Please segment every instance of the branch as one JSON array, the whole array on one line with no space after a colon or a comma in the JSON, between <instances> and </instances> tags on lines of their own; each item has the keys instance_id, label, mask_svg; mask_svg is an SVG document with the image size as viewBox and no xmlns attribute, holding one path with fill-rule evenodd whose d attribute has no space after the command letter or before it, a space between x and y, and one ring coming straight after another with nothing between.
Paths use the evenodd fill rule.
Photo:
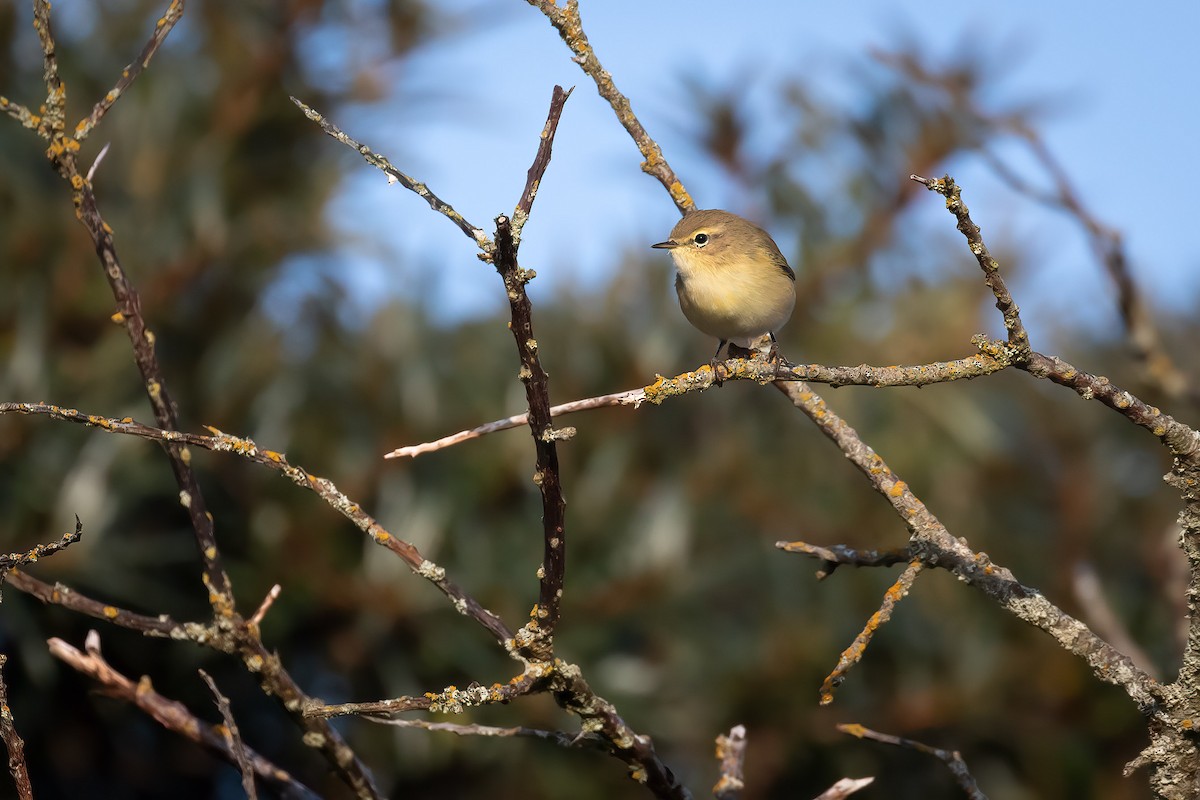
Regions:
<instances>
[{"instance_id":1,"label":"branch","mask_svg":"<svg viewBox=\"0 0 1200 800\"><path fill-rule=\"evenodd\" d=\"M108 92L102 100L96 103L91 113L76 125L74 137L77 142L83 142L116 101L129 87L148 65L175 25L183 15L185 2L181 0L172 0L166 12L157 22L154 31L137 59L126 66L113 89Z\"/></svg>"},{"instance_id":2,"label":"branch","mask_svg":"<svg viewBox=\"0 0 1200 800\"><path fill-rule=\"evenodd\" d=\"M317 123L326 134L359 153L367 163L383 171L388 177L388 183L398 183L421 197L436 211L446 217L475 242L485 255L491 252L493 245L483 230L472 225L450 205L443 201L424 184L414 179L393 166L386 157L375 153L369 146L361 144L343 132L340 128L314 109L295 97L289 96L293 103L311 120Z\"/></svg>"},{"instance_id":3,"label":"branch","mask_svg":"<svg viewBox=\"0 0 1200 800\"><path fill-rule=\"evenodd\" d=\"M553 142L564 105L575 88L564 91L561 86L556 85L553 90L549 113L541 134L539 146L533 163L528 170L526 184L514 211L512 224L514 247L519 249L521 234L530 212L551 157Z\"/></svg>"},{"instance_id":4,"label":"branch","mask_svg":"<svg viewBox=\"0 0 1200 800\"><path fill-rule=\"evenodd\" d=\"M234 718L229 699L221 693L215 682L208 673L200 668L199 673L213 695L215 702L224 722L223 728L220 732L224 738L227 750L234 758L234 762L241 774L243 790L249 800L257 800L257 795L252 768L250 764L249 751L242 739Z\"/></svg>"},{"instance_id":5,"label":"branch","mask_svg":"<svg viewBox=\"0 0 1200 800\"><path fill-rule=\"evenodd\" d=\"M87 635L86 652L81 652L60 639L52 638L48 642L51 654L101 684L106 694L137 707L164 727L181 735L235 765L239 762L222 732L216 727L199 720L182 704L171 700L155 692L147 676L136 683L114 669L100 654L98 633L92 631ZM243 745L246 760L253 772L266 781L282 796L292 798L315 798L319 796L299 782L289 773Z\"/></svg>"},{"instance_id":6,"label":"branch","mask_svg":"<svg viewBox=\"0 0 1200 800\"><path fill-rule=\"evenodd\" d=\"M991 289L996 300L996 306L1001 312L1008 335L1009 344L1016 350L1016 363L1025 362L1030 349L1030 341L1020 317L1019 308L1013 300L1005 282L999 271L999 264L991 255L983 241L979 227L971 220L967 207L962 201L960 189L948 175L941 179L931 179L911 174L910 179L924 185L931 190L945 196L947 209L954 215L958 222L957 227L967 240L971 249L985 275L985 284Z\"/></svg>"},{"instance_id":7,"label":"branch","mask_svg":"<svg viewBox=\"0 0 1200 800\"><path fill-rule=\"evenodd\" d=\"M990 561L985 554L973 552L964 542L953 536L937 518L874 450L817 395L803 383L776 382L775 386L833 442L903 520L910 533L911 556L927 565L949 569L957 578L987 594L1002 608L1022 620L1050 634L1062 647L1087 663L1098 680L1122 687L1144 714L1159 709L1161 687L1126 656L1099 637L1086 626L1051 603L1039 592L1018 582L1009 570Z\"/></svg>"},{"instance_id":8,"label":"branch","mask_svg":"<svg viewBox=\"0 0 1200 800\"><path fill-rule=\"evenodd\" d=\"M606 743L599 737L593 734L539 729L524 727L500 727L475 724L462 724L395 718L388 718L368 715L361 718L379 724L405 728L412 728L438 732L449 732L459 736L474 736L504 738L519 737L534 738L551 741L563 747L572 748L584 746L602 750L606 749Z\"/></svg>"},{"instance_id":9,"label":"branch","mask_svg":"<svg viewBox=\"0 0 1200 800\"><path fill-rule=\"evenodd\" d=\"M891 566L895 564L909 562L911 555L908 548L896 548L888 550L859 550L840 544L827 547L809 544L801 541L786 542L778 541L776 547L787 552L800 553L819 559L822 563L816 575L819 580L823 580L834 572L840 565L849 565L857 567Z\"/></svg>"},{"instance_id":10,"label":"branch","mask_svg":"<svg viewBox=\"0 0 1200 800\"><path fill-rule=\"evenodd\" d=\"M0 583L3 582L6 571L12 567L35 562L41 558L49 556L79 541L82 535L82 524L77 514L75 531L64 534L59 541L46 544L40 544L22 553L10 553L6 555L0 555Z\"/></svg>"},{"instance_id":11,"label":"branch","mask_svg":"<svg viewBox=\"0 0 1200 800\"><path fill-rule=\"evenodd\" d=\"M861 739L865 738L913 750L936 757L944 762L954 776L956 781L971 800L987 800L986 796L979 789L959 751L948 751L934 748L914 740L877 732L858 724L840 724L836 726L838 730Z\"/></svg>"},{"instance_id":12,"label":"branch","mask_svg":"<svg viewBox=\"0 0 1200 800\"><path fill-rule=\"evenodd\" d=\"M610 103L619 121L633 139L643 157L642 170L658 180L667 190L681 213L686 213L696 205L667 162L659 146L648 134L632 110L629 100L617 89L610 73L603 68L587 38L579 13L578 0L568 0L565 7L558 6L555 0L526 0L529 4L539 8L549 20L573 54L573 59L596 84L600 96Z\"/></svg>"},{"instance_id":13,"label":"branch","mask_svg":"<svg viewBox=\"0 0 1200 800\"><path fill-rule=\"evenodd\" d=\"M388 715L420 710L435 713L462 713L471 707L507 703L517 698L540 690L553 667L545 662L527 662L525 671L505 684L494 683L490 688L474 683L464 689L452 685L436 693L427 693L419 697L403 697L380 701L326 705L313 702L303 712L306 717L323 718L352 715L365 716Z\"/></svg>"},{"instance_id":14,"label":"branch","mask_svg":"<svg viewBox=\"0 0 1200 800\"><path fill-rule=\"evenodd\" d=\"M911 589L916 577L925 566L921 561L914 559L890 588L886 592L880 609L873 614L850 646L843 651L835 668L824 680L820 689L820 705L826 705L832 702L834 690L844 682L846 674L853 665L859 662L879 626L889 621L897 603L906 596Z\"/></svg>"},{"instance_id":15,"label":"branch","mask_svg":"<svg viewBox=\"0 0 1200 800\"><path fill-rule=\"evenodd\" d=\"M407 457L412 458L427 453L436 451L495 432L511 429L527 424L529 418L527 412L498 420L450 435L431 442L401 447L385 455L387 459ZM627 391L565 403L550 408L550 416L555 417L590 409L619 405L633 405L637 407L644 399L644 392L641 388Z\"/></svg>"},{"instance_id":16,"label":"branch","mask_svg":"<svg viewBox=\"0 0 1200 800\"><path fill-rule=\"evenodd\" d=\"M503 643L512 638L512 633L505 623L446 577L444 569L423 557L416 547L392 535L327 479L316 476L288 462L284 454L266 449L260 449L252 440L229 435L213 429L215 435L209 436L165 430L144 425L129 418L113 419L42 403L6 403L0 403L0 414L13 413L40 415L97 428L109 432L168 443L173 446L192 446L211 451L229 453L281 473L298 485L315 493L379 544L394 552L417 574L434 584L453 602L456 609L477 622Z\"/></svg>"},{"instance_id":17,"label":"branch","mask_svg":"<svg viewBox=\"0 0 1200 800\"><path fill-rule=\"evenodd\" d=\"M860 385L875 387L923 386L978 377L1008 368L1007 345L978 336L974 341L984 353L957 360L910 366L826 366L817 364L772 367L766 361L751 359L729 359L719 365L727 376L724 380L752 380L762 383L774 380L802 380L839 386ZM644 402L661 403L665 398L693 391L702 391L715 384L715 376L709 364L669 379L658 375L656 382L645 387L570 402L551 407L550 414L554 417L604 407L632 405L636 409ZM521 426L528 422L528 414L517 414L421 444L405 446L386 454L385 458L414 457L440 450L496 432Z\"/></svg>"},{"instance_id":18,"label":"branch","mask_svg":"<svg viewBox=\"0 0 1200 800\"><path fill-rule=\"evenodd\" d=\"M716 755L720 762L720 778L712 790L716 800L740 800L744 787L744 766L746 743L746 728L742 725L734 725L728 735L722 734L716 738Z\"/></svg>"},{"instance_id":19,"label":"branch","mask_svg":"<svg viewBox=\"0 0 1200 800\"><path fill-rule=\"evenodd\" d=\"M503 216L497 217L493 263L503 281L510 308L510 325L520 362L519 378L525 384L529 425L536 453L534 481L541 493L543 516L543 561L539 571L539 599L529 622L518 634L517 647L528 650L537 660L547 660L553 656L553 634L559 620L566 565L565 501L562 491L556 441L574 435L574 429L553 430L547 374L541 364L532 322L532 306L525 288L535 274L518 266L519 233L510 218ZM559 118L568 95L556 85L538 151L529 172L527 184L517 205L517 213L526 216L549 161Z\"/></svg>"},{"instance_id":20,"label":"branch","mask_svg":"<svg viewBox=\"0 0 1200 800\"><path fill-rule=\"evenodd\" d=\"M8 768L20 800L33 800L33 792L24 755L24 743L15 727L12 713L8 704L7 685L0 673L0 737L3 741L8 755ZM0 671L6 665L7 656L0 653Z\"/></svg>"}]
</instances>

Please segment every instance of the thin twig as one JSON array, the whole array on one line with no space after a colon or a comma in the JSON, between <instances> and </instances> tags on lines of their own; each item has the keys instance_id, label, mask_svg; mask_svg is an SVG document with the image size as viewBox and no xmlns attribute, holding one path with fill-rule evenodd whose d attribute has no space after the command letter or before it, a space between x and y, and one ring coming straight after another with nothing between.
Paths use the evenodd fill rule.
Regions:
<instances>
[{"instance_id":1,"label":"thin twig","mask_svg":"<svg viewBox=\"0 0 1200 800\"><path fill-rule=\"evenodd\" d=\"M367 715L361 719L379 724L397 727L420 729L436 732L448 732L460 736L473 736L502 738L523 737L547 740L566 748L587 747L604 750L607 746L603 739L595 734L531 728L519 726L515 727L501 727L473 724L462 724L398 718L385 718L377 716Z\"/></svg>"},{"instance_id":2,"label":"thin twig","mask_svg":"<svg viewBox=\"0 0 1200 800\"><path fill-rule=\"evenodd\" d=\"M82 652L60 639L52 638L48 642L51 654L98 682L107 694L137 707L164 727L175 732L200 745L210 752L236 764L236 760L225 738L219 730L195 717L184 705L163 696L154 690L148 678L135 682L115 670L102 656L99 649L99 636L92 630L87 637L86 652ZM253 772L273 787L281 796L291 798L317 798L317 794L302 784L293 776L247 747L246 757Z\"/></svg>"},{"instance_id":3,"label":"thin twig","mask_svg":"<svg viewBox=\"0 0 1200 800\"><path fill-rule=\"evenodd\" d=\"M248 621L249 625L257 627L261 625L262 620L275 601L281 595L281 585L275 584L264 598L259 607Z\"/></svg>"},{"instance_id":4,"label":"thin twig","mask_svg":"<svg viewBox=\"0 0 1200 800\"><path fill-rule=\"evenodd\" d=\"M971 379L1003 370L1009 365L1006 360L1007 344L977 337L976 342L983 353L957 360L907 366L828 366L817 364L772 367L767 361L751 359L729 359L720 365L729 380L751 380L759 382L774 380L801 380L838 386L860 385L880 388L906 386L919 387L945 382ZM716 383L710 365L702 365L699 369L670 378L659 376L655 383L645 387L570 402L551 407L550 412L553 417L604 407L632 405L635 409L645 401L660 402L666 397L693 391L701 391ZM429 442L397 448L383 457L388 458L414 457L440 450L493 433L525 425L529 416L524 413L500 419Z\"/></svg>"},{"instance_id":5,"label":"thin twig","mask_svg":"<svg viewBox=\"0 0 1200 800\"><path fill-rule=\"evenodd\" d=\"M542 365L533 327L532 308L525 286L535 276L518 265L518 240L513 221L502 215L496 219L495 246L493 264L503 281L510 308L510 325L521 366L518 375L525 386L529 425L536 455L534 478L542 499L543 561L539 571L539 600L528 624L517 633L517 646L539 660L549 660L553 655L553 635L559 619L566 565L565 501L562 490L556 441L574 434L574 429L553 430L548 375ZM537 152L528 174L528 181L515 208L527 214L549 162L559 119L569 94L556 85Z\"/></svg>"},{"instance_id":6,"label":"thin twig","mask_svg":"<svg viewBox=\"0 0 1200 800\"><path fill-rule=\"evenodd\" d=\"M389 183L398 183L424 199L433 209L447 218L475 242L485 254L490 253L493 246L485 231L470 224L461 214L431 191L424 183L419 182L393 166L385 156L375 153L371 148L356 141L323 115L292 95L291 100L309 119L317 123L326 134L359 153L368 163L384 172L388 177Z\"/></svg>"},{"instance_id":7,"label":"thin twig","mask_svg":"<svg viewBox=\"0 0 1200 800\"><path fill-rule=\"evenodd\" d=\"M7 656L0 653L0 737L3 741L7 751L9 773L12 778L20 800L33 800L33 791L24 754L24 742L15 728L13 715L8 703L7 688L2 671L7 662Z\"/></svg>"},{"instance_id":8,"label":"thin twig","mask_svg":"<svg viewBox=\"0 0 1200 800\"><path fill-rule=\"evenodd\" d=\"M390 715L412 711L428 711L432 713L462 713L468 709L480 706L507 703L519 697L541 690L546 679L553 671L553 666L543 662L529 662L522 674L514 677L506 684L496 683L489 687L473 684L463 689L453 685L435 693L430 692L420 696L401 697L380 701L326 705L313 703L303 710L306 717L326 718L351 715L364 716Z\"/></svg>"},{"instance_id":9,"label":"thin twig","mask_svg":"<svg viewBox=\"0 0 1200 800\"><path fill-rule=\"evenodd\" d=\"M962 201L960 189L948 175L940 179L930 179L910 174L910 179L943 196L946 200L946 207L957 219L957 228L968 241L971 250L985 275L985 283L992 291L1008 332L1008 341L1016 351L1016 363L1024 362L1030 350L1030 340L1021 320L1019 308L1013 299L999 270L999 264L991 255L983 241L980 229L971 219L966 205Z\"/></svg>"},{"instance_id":10,"label":"thin twig","mask_svg":"<svg viewBox=\"0 0 1200 800\"><path fill-rule=\"evenodd\" d=\"M945 763L960 786L971 800L987 800L986 795L979 789L964 760L958 751L947 751L929 746L915 740L877 732L858 724L837 724L837 730L859 738L865 738L900 747L914 750L937 758Z\"/></svg>"},{"instance_id":11,"label":"thin twig","mask_svg":"<svg viewBox=\"0 0 1200 800\"><path fill-rule=\"evenodd\" d=\"M820 704L826 705L832 702L835 689L843 682L849 669L860 661L866 649L879 627L889 621L898 602L906 596L911 589L916 577L924 568L924 564L918 560L913 560L885 594L881 606L869 619L852 644L843 651L835 668L824 680L820 689Z\"/></svg>"},{"instance_id":12,"label":"thin twig","mask_svg":"<svg viewBox=\"0 0 1200 800\"><path fill-rule=\"evenodd\" d=\"M813 800L842 800L874 783L874 777L867 777L858 779L846 778L840 779L828 789Z\"/></svg>"},{"instance_id":13,"label":"thin twig","mask_svg":"<svg viewBox=\"0 0 1200 800\"><path fill-rule=\"evenodd\" d=\"M744 767L746 744L746 728L742 725L734 725L728 733L719 735L716 740L716 754L720 764L720 777L712 789L716 800L739 800L745 787L744 780Z\"/></svg>"},{"instance_id":14,"label":"thin twig","mask_svg":"<svg viewBox=\"0 0 1200 800\"><path fill-rule=\"evenodd\" d=\"M75 530L63 535L59 541L46 544L40 544L22 553L0 554L0 582L2 582L5 571L15 566L36 562L41 558L49 556L73 544L81 539L82 533L82 524L77 514Z\"/></svg>"},{"instance_id":15,"label":"thin twig","mask_svg":"<svg viewBox=\"0 0 1200 800\"><path fill-rule=\"evenodd\" d=\"M200 668L198 672L214 696L215 702L224 722L223 728L220 732L225 740L228 751L233 755L235 764L241 773L243 790L249 800L257 800L257 794L252 767L249 758L249 751L242 739L232 712L230 701L219 689L215 682L207 672Z\"/></svg>"},{"instance_id":16,"label":"thin twig","mask_svg":"<svg viewBox=\"0 0 1200 800\"><path fill-rule=\"evenodd\" d=\"M185 0L172 0L164 15L157 20L154 31L136 60L127 65L122 71L121 76L112 89L94 107L90 114L76 125L74 137L78 142L83 142L116 101L129 87L148 65L184 12Z\"/></svg>"},{"instance_id":17,"label":"thin twig","mask_svg":"<svg viewBox=\"0 0 1200 800\"><path fill-rule=\"evenodd\" d=\"M413 458L426 453L435 452L491 433L523 426L528 423L528 412L491 422L429 442L397 448L383 458ZM584 410L621 405L633 405L637 407L644 399L644 390L636 389L566 403L551 407L550 412L552 418Z\"/></svg>"},{"instance_id":18,"label":"thin twig","mask_svg":"<svg viewBox=\"0 0 1200 800\"><path fill-rule=\"evenodd\" d=\"M966 583L982 591L1006 611L1051 635L1063 648L1085 661L1099 680L1122 687L1145 714L1159 708L1159 685L1122 653L1100 638L1086 626L1051 603L1038 591L1020 583L1008 569L994 563L984 554L975 552L951 533L874 450L806 384L801 382L776 382L775 386L829 438L889 504L909 529L911 556L928 565L946 569Z\"/></svg>"},{"instance_id":19,"label":"thin twig","mask_svg":"<svg viewBox=\"0 0 1200 800\"><path fill-rule=\"evenodd\" d=\"M821 566L816 575L819 580L823 580L834 572L841 565L860 567L891 566L899 563L905 563L911 561L911 554L907 548L896 548L885 550L861 550L838 544L827 547L809 544L802 541L778 541L776 547L785 551L808 555L821 560Z\"/></svg>"},{"instance_id":20,"label":"thin twig","mask_svg":"<svg viewBox=\"0 0 1200 800\"><path fill-rule=\"evenodd\" d=\"M298 485L315 493L379 544L399 556L414 572L432 583L452 600L457 610L476 621L502 643L512 638L512 632L504 622L446 577L444 569L424 557L415 546L392 535L330 481L289 463L284 454L268 449L260 449L252 440L229 435L212 428L213 435L204 435L165 430L141 424L129 418L116 419L82 413L77 410L41 403L0 403L0 414L13 413L40 415L98 428L104 431L164 442L176 447L189 446L217 452L229 453L283 474Z\"/></svg>"},{"instance_id":21,"label":"thin twig","mask_svg":"<svg viewBox=\"0 0 1200 800\"><path fill-rule=\"evenodd\" d=\"M515 248L519 249L522 230L528 218L542 179L551 158L553 142L564 105L574 89L566 90L556 84L553 90L549 113L541 134L539 145L534 161L527 173L527 181L512 217L512 233Z\"/></svg>"},{"instance_id":22,"label":"thin twig","mask_svg":"<svg viewBox=\"0 0 1200 800\"><path fill-rule=\"evenodd\" d=\"M694 202L667 162L660 147L649 135L632 110L629 100L617 89L610 73L603 68L592 47L583 28L577 0L568 0L565 7L558 6L555 0L526 0L529 4L540 9L549 20L574 55L573 59L585 73L593 79L601 96L611 105L619 121L633 139L643 157L642 170L657 179L666 189L680 212L685 213L694 207Z\"/></svg>"}]
</instances>

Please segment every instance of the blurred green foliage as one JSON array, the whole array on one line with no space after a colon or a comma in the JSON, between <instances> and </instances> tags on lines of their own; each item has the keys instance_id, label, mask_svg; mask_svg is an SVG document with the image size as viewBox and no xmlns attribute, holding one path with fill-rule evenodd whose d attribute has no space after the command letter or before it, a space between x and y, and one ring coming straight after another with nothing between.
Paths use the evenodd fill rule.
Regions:
<instances>
[{"instance_id":1,"label":"blurred green foliage","mask_svg":"<svg viewBox=\"0 0 1200 800\"><path fill-rule=\"evenodd\" d=\"M817 708L817 686L878 603L894 572L844 569L818 584L812 563L773 548L779 538L872 547L903 543L904 528L842 457L771 389L735 384L655 408L598 410L570 419L579 436L559 449L568 502L569 570L558 648L699 793L715 779L712 738L739 722L749 727L746 798L814 796L842 775L880 777L861 797L957 797L948 773L924 756L851 739L832 729L842 720L960 750L991 797L1146 797L1144 779L1119 777L1144 740L1139 717L1120 691L1098 683L1083 665L945 574L925 573L828 708ZM322 219L345 155L288 104L289 92L327 109L380 96L367 62L330 69L297 58L297 43L314 36L361 37L366 50L403 68L405 54L452 32L433 6L414 0L348 8L318 0L263 6L223 0L189 6L188 21L104 122L103 139L121 142L105 160L99 200L142 301L185 426L212 424L276 450L339 487L515 627L534 603L541 544L529 438L518 429L405 463L380 461L381 452L513 413L524 405L511 343L501 317L434 325L417 300L396 297L356 327L345 325L336 283L299 295L284 326L263 301L289 257L326 258L333 243ZM995 67L967 58L915 81L912 50L900 50L891 64L864 62L859 76L870 101L852 114L823 106L803 82L781 88L778 107L796 133L768 154L745 146L746 114L737 93L692 86L695 138L758 202L767 227L800 234L801 306L780 340L785 354L826 363L908 363L967 355L971 334L996 327L979 277L947 214L945 236L931 242L905 235L912 205L940 201L894 175L931 172L1003 132L971 110ZM1166 464L1155 442L1105 409L1019 373L919 390L823 389L825 395L955 533L1077 615L1071 576L1079 564L1093 564L1120 618L1167 675L1176 663L1181 557L1174 547L1175 497L1158 479ZM241 609L249 614L275 582L284 592L264 622L264 636L306 690L329 701L373 699L509 678L516 666L436 592L319 501L276 475L224 455L195 454ZM166 464L155 445L34 418L0 418L0 547L11 552L59 536L79 513L85 540L28 571L132 610L202 620L207 612L193 541ZM0 139L0 399L46 401L117 417L149 418L139 380L92 251L36 138L5 119ZM228 797L238 791L235 772L94 688L45 654L51 634L78 645L93 623L7 590L0 619L11 701L40 797ZM565 290L534 312L555 403L641 385L706 358L645 243L630 241L620 271L597 293ZM398 796L519 798L643 796L613 759L530 740L459 738L348 721L340 724L387 792ZM108 660L212 721L219 719L195 668L206 668L229 696L247 742L328 796L344 796L286 718L229 657L102 627ZM59 25L59 50L71 98L97 98L142 41L160 3L126 0ZM40 66L23 11L0 7L0 87L13 99L39 97ZM1156 401L1117 340L1075 341L1062 334L1068 357ZM575 722L543 696L470 714L473 722L571 729ZM1008 272L1032 267L1023 242L988 236ZM1172 342L1196 335L1194 322L1167 321ZM1037 124L1034 106L1013 110L1008 120ZM906 263L903 285L879 277ZM837 186L821 170L837 161Z\"/></svg>"}]
</instances>

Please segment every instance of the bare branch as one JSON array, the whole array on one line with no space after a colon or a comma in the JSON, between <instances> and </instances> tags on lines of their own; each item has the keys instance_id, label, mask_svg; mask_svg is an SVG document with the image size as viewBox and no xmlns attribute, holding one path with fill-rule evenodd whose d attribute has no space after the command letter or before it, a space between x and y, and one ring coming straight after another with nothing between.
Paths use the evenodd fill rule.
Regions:
<instances>
[{"instance_id":1,"label":"bare branch","mask_svg":"<svg viewBox=\"0 0 1200 800\"><path fill-rule=\"evenodd\" d=\"M221 693L215 682L208 673L202 669L198 672L213 694L218 709L224 721L224 727L220 732L224 738L227 749L232 755L242 777L242 786L248 800L257 800L257 795L252 768L250 764L248 748L244 744L232 713L231 705L229 699Z\"/></svg>"},{"instance_id":2,"label":"bare branch","mask_svg":"<svg viewBox=\"0 0 1200 800\"><path fill-rule=\"evenodd\" d=\"M936 757L945 763L960 786L971 800L987 800L986 795L979 789L959 751L948 751L934 748L914 740L877 732L858 724L838 724L838 730L861 739L865 738L913 750Z\"/></svg>"},{"instance_id":3,"label":"bare branch","mask_svg":"<svg viewBox=\"0 0 1200 800\"><path fill-rule=\"evenodd\" d=\"M947 209L954 215L958 222L957 227L967 240L971 249L985 275L985 283L992 291L996 299L996 305L1002 314L1010 345L1015 349L1016 363L1024 362L1030 351L1030 341L1020 317L1019 308L1013 300L1005 282L999 271L999 264L991 255L983 241L979 227L971 220L968 210L962 200L960 189L948 175L941 179L931 179L911 174L910 179L924 185L931 190L945 196Z\"/></svg>"},{"instance_id":4,"label":"bare branch","mask_svg":"<svg viewBox=\"0 0 1200 800\"><path fill-rule=\"evenodd\" d=\"M541 134L539 146L533 163L528 170L526 184L514 211L512 224L514 247L519 248L522 230L530 212L551 157L553 142L564 105L574 89L564 91L561 86L556 85L553 90L550 108L547 119Z\"/></svg>"},{"instance_id":5,"label":"bare branch","mask_svg":"<svg viewBox=\"0 0 1200 800\"><path fill-rule=\"evenodd\" d=\"M488 423L429 442L399 448L385 455L385 458L415 457L426 453L433 452L495 432L519 427L528 423L528 413L526 412ZM644 390L636 389L561 404L550 408L551 417L555 417L590 409L620 405L633 405L637 407L644 399Z\"/></svg>"},{"instance_id":6,"label":"bare branch","mask_svg":"<svg viewBox=\"0 0 1200 800\"><path fill-rule=\"evenodd\" d=\"M539 729L524 727L500 727L475 724L461 724L397 718L385 718L377 716L367 715L361 719L379 724L405 728L421 729L436 732L448 732L460 736L474 736L504 738L519 737L535 738L551 741L560 746L570 748L587 746L593 749L606 750L606 744L603 739L593 734Z\"/></svg>"},{"instance_id":7,"label":"bare branch","mask_svg":"<svg viewBox=\"0 0 1200 800\"><path fill-rule=\"evenodd\" d=\"M137 59L123 69L119 80L101 101L97 102L90 114L76 125L74 137L78 142L83 142L111 107L148 65L172 29L182 16L184 11L184 0L172 0L166 12L156 23L154 31Z\"/></svg>"},{"instance_id":8,"label":"bare branch","mask_svg":"<svg viewBox=\"0 0 1200 800\"><path fill-rule=\"evenodd\" d=\"M417 574L435 585L452 600L457 610L479 623L503 644L513 637L506 624L447 578L443 568L425 558L416 547L392 535L330 481L289 463L285 455L275 451L259 448L252 440L229 435L212 428L214 435L209 436L158 429L134 421L130 418L116 419L93 415L42 403L0 403L0 414L17 413L48 416L52 418L98 428L105 431L165 442L177 447L183 445L197 447L212 451L230 453L283 474L298 485L315 493L379 544L394 552Z\"/></svg>"},{"instance_id":9,"label":"bare branch","mask_svg":"<svg viewBox=\"0 0 1200 800\"><path fill-rule=\"evenodd\" d=\"M891 587L886 592L880 608L869 619L864 628L858 635L850 646L843 651L835 668L823 681L820 691L820 704L826 705L832 702L835 689L840 686L850 668L859 662L879 626L889 621L897 603L908 594L917 576L925 566L921 561L913 560Z\"/></svg>"},{"instance_id":10,"label":"bare branch","mask_svg":"<svg viewBox=\"0 0 1200 800\"><path fill-rule=\"evenodd\" d=\"M7 688L2 671L7 662L7 656L0 653L0 738L4 742L8 756L8 768L20 800L33 800L33 792L24 755L24 742L16 730L12 713L8 703Z\"/></svg>"},{"instance_id":11,"label":"bare branch","mask_svg":"<svg viewBox=\"0 0 1200 800\"><path fill-rule=\"evenodd\" d=\"M813 800L842 800L875 782L873 777L857 779L845 778L840 779L832 786Z\"/></svg>"},{"instance_id":12,"label":"bare branch","mask_svg":"<svg viewBox=\"0 0 1200 800\"><path fill-rule=\"evenodd\" d=\"M778 541L776 547L785 551L804 554L819 559L822 563L816 575L819 581L831 575L841 564L860 567L891 566L895 564L909 562L912 556L908 548L897 548L886 550L859 550L840 544L827 547L809 544L802 541Z\"/></svg>"},{"instance_id":13,"label":"bare branch","mask_svg":"<svg viewBox=\"0 0 1200 800\"><path fill-rule=\"evenodd\" d=\"M369 146L361 144L343 132L340 128L317 111L292 95L291 100L309 119L317 123L328 135L359 153L368 163L384 172L388 177L388 183L397 183L421 197L436 211L446 217L475 242L484 254L489 254L494 246L483 230L472 225L455 209L432 192L425 184L415 180L392 165L385 156L375 153Z\"/></svg>"},{"instance_id":14,"label":"bare branch","mask_svg":"<svg viewBox=\"0 0 1200 800\"><path fill-rule=\"evenodd\" d=\"M76 514L76 525L75 530L64 534L59 541L46 544L40 544L22 553L10 553L6 555L0 554L0 583L3 582L5 572L12 567L35 562L41 558L49 556L79 541L82 535L82 523Z\"/></svg>"},{"instance_id":15,"label":"bare branch","mask_svg":"<svg viewBox=\"0 0 1200 800\"><path fill-rule=\"evenodd\" d=\"M716 753L720 763L720 778L712 790L716 800L740 800L744 787L744 766L746 743L746 730L744 725L736 725L731 728L729 733L719 735L716 740Z\"/></svg>"},{"instance_id":16,"label":"bare branch","mask_svg":"<svg viewBox=\"0 0 1200 800\"><path fill-rule=\"evenodd\" d=\"M86 652L81 652L60 639L52 638L48 642L51 654L101 684L107 694L137 707L164 727L177 733L236 765L237 761L222 733L216 728L198 719L182 704L164 697L154 690L148 678L144 677L136 683L115 670L102 656L99 649L99 636L92 630L87 637ZM317 798L317 794L300 783L288 772L278 767L247 747L244 754L252 770L282 796L290 798Z\"/></svg>"},{"instance_id":17,"label":"bare branch","mask_svg":"<svg viewBox=\"0 0 1200 800\"><path fill-rule=\"evenodd\" d=\"M985 554L973 552L964 542L951 535L940 521L871 447L817 395L802 382L776 382L775 386L827 436L891 506L909 530L911 556L927 565L947 569L964 582L981 590L1014 616L1048 633L1065 649L1085 661L1099 680L1121 686L1144 713L1156 713L1160 702L1160 688L1156 681L1137 667L1128 657L1100 638L1083 624L1052 604L1039 592L1018 582L1009 570L992 562Z\"/></svg>"},{"instance_id":18,"label":"bare branch","mask_svg":"<svg viewBox=\"0 0 1200 800\"><path fill-rule=\"evenodd\" d=\"M643 157L642 170L657 179L667 190L681 213L685 213L696 205L667 162L659 146L649 135L632 110L629 100L617 89L610 73L603 68L588 40L582 25L577 0L568 0L566 7L561 7L553 0L527 0L529 4L539 8L549 20L574 55L573 59L595 83L599 93L612 107L619 121L633 139Z\"/></svg>"}]
</instances>

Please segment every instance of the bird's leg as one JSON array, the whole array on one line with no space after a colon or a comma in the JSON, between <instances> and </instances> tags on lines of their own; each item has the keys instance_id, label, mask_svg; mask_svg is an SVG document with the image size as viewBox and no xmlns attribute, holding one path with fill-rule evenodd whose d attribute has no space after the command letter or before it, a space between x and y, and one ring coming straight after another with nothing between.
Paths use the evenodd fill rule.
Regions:
<instances>
[{"instance_id":1,"label":"bird's leg","mask_svg":"<svg viewBox=\"0 0 1200 800\"><path fill-rule=\"evenodd\" d=\"M723 383L723 369L719 370L720 361L718 359L722 349L727 345L727 340L721 339L714 355L710 361L710 367L714 376L714 382L719 388Z\"/></svg>"},{"instance_id":2,"label":"bird's leg","mask_svg":"<svg viewBox=\"0 0 1200 800\"><path fill-rule=\"evenodd\" d=\"M779 352L775 335L771 332L770 337L771 345L767 357L768 361L773 367L777 368L781 366L790 369L795 366Z\"/></svg>"}]
</instances>

